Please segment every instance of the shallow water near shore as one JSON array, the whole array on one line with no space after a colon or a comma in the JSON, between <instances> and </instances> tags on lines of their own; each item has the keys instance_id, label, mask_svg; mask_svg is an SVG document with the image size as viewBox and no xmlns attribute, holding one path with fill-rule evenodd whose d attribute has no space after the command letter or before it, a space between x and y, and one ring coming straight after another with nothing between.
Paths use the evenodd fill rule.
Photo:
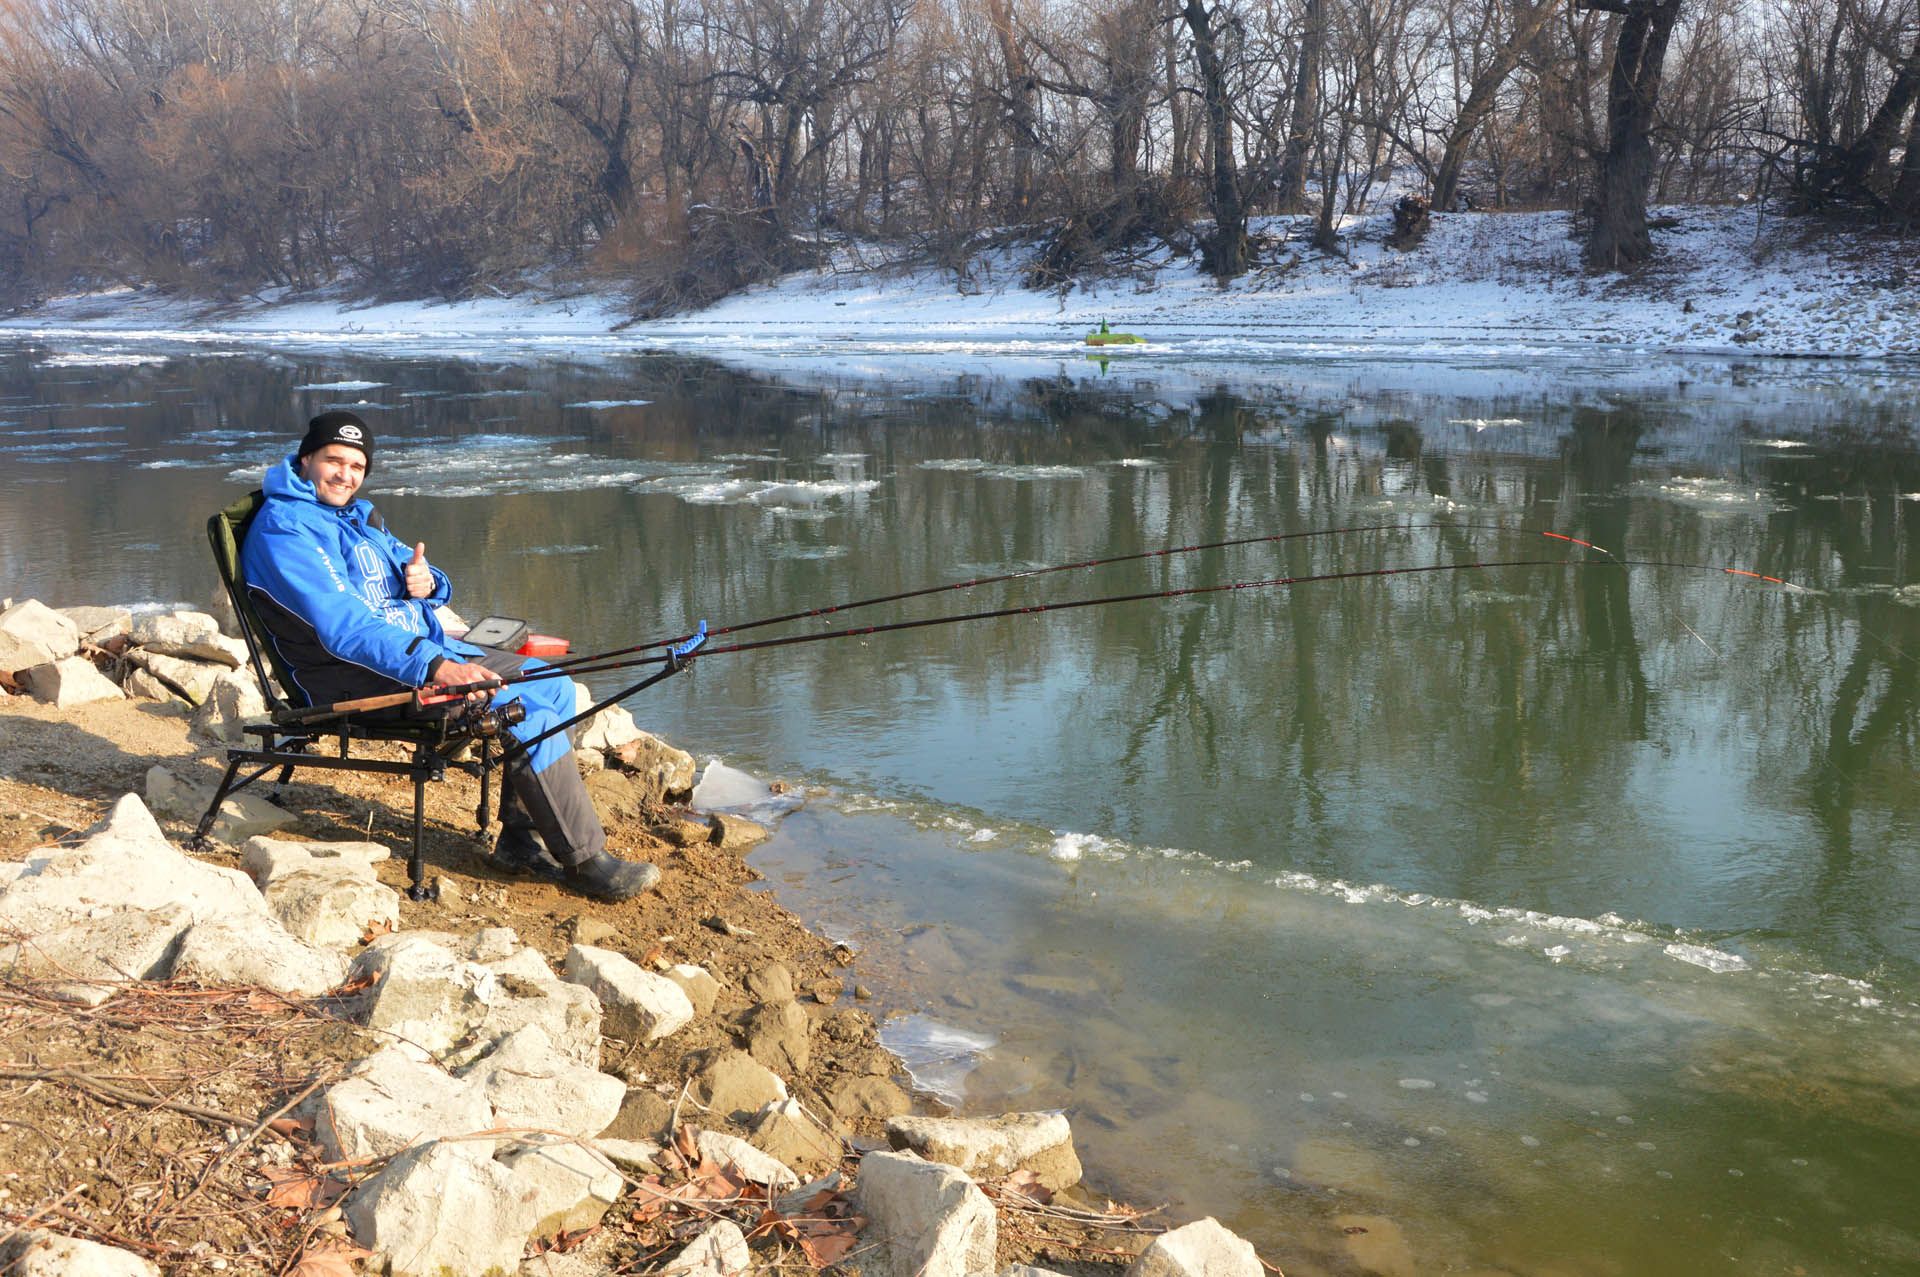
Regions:
<instances>
[{"instance_id":1,"label":"shallow water near shore","mask_svg":"<svg viewBox=\"0 0 1920 1277\"><path fill-rule=\"evenodd\" d=\"M1919 375L1888 368L1513 358L1297 359L1192 371L1164 361L987 360L965 373L888 354L807 354L760 373L664 354L518 365L347 355L187 352L103 342L0 345L0 592L57 603L203 601L212 590L201 525L288 446L291 422L340 403L364 413L379 438L371 492L392 525L453 575L462 612L527 615L587 650L959 579L1238 538L1357 529L1029 578L800 623L800 632L1071 599L1383 568L1510 564L1141 602L709 658L632 706L640 720L701 754L818 789L754 860L802 917L860 950L859 976L898 1017L886 1031L926 1087L971 1110L1064 1107L1099 1190L1235 1226L1290 1272L1920 1273L1920 860L1912 756L1920 742ZM1625 568L1543 532L1581 538L1640 565ZM1801 590L1725 574L1729 566L1786 578Z\"/></svg>"}]
</instances>

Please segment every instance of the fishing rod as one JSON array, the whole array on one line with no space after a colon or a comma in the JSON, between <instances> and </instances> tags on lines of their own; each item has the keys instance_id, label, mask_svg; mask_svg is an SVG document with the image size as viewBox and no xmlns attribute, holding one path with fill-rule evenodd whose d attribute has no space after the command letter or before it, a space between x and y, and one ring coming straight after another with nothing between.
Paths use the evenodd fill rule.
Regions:
<instances>
[{"instance_id":1,"label":"fishing rod","mask_svg":"<svg viewBox=\"0 0 1920 1277\"><path fill-rule=\"evenodd\" d=\"M868 607L1051 574L1236 547L1380 531L1466 530L1493 531L1515 531L1500 524L1450 523L1408 524L1396 522L1249 536L1122 555L1095 558L978 577L756 619L705 631L710 639L792 621L824 617ZM693 632L670 638L549 662L551 668L578 671L583 667L644 651L681 644L695 637ZM1603 553L1610 553L1597 546L1588 546Z\"/></svg>"},{"instance_id":2,"label":"fishing rod","mask_svg":"<svg viewBox=\"0 0 1920 1277\"><path fill-rule=\"evenodd\" d=\"M610 705L689 666L696 653L705 656L730 655L846 638L1131 602L1162 600L1324 582L1519 567L1615 568L1654 567L1716 572L1802 590L1784 579L1742 569L1695 562L1624 559L1601 547L1563 534L1547 534L1608 556L1602 559L1526 558L1349 570L1174 588L1007 607L967 613L828 630L710 647L705 646L712 633L703 626L688 639L658 656L639 656L563 668L554 667L462 685L431 685L418 689L286 712L277 720L291 725L355 712L441 702L548 678L658 666L664 666L641 683L600 703ZM561 727L591 715L585 711Z\"/></svg>"}]
</instances>

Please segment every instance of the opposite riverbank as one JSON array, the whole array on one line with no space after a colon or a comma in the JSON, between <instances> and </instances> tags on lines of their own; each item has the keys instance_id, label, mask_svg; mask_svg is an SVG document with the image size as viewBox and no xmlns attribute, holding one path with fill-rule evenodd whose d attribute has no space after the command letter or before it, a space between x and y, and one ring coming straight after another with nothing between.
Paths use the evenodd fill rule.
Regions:
<instances>
[{"instance_id":1,"label":"opposite riverbank","mask_svg":"<svg viewBox=\"0 0 1920 1277\"><path fill-rule=\"evenodd\" d=\"M1200 272L1194 259L1161 247L1130 257L1065 287L1039 290L1021 286L1036 247L1018 244L980 252L956 270L917 266L881 245L842 244L829 253L827 266L745 290L700 312L636 323L618 290L540 289L470 300L366 302L342 292L299 295L273 291L218 303L131 289L58 298L0 321L0 329L60 342L86 338L451 351L683 348L739 360L815 343L860 345L871 351L1080 355L1085 333L1105 321L1195 360L1264 352L1373 350L1490 353L1604 348L1688 355L1895 359L1920 358L1920 275L1911 264L1911 240L1768 215L1756 206L1660 209L1656 262L1631 275L1591 274L1582 269L1568 213L1437 214L1425 242L1406 251L1388 246L1386 213L1348 219L1339 256L1310 250L1297 219L1267 218L1255 226L1262 264L1224 287ZM65 352L81 365L101 352Z\"/></svg>"}]
</instances>

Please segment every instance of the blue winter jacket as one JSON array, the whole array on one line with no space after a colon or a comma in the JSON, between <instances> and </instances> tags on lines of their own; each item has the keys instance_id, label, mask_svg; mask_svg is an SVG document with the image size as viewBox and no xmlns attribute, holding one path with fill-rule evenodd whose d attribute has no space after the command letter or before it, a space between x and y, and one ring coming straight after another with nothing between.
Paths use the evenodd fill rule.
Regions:
<instances>
[{"instance_id":1,"label":"blue winter jacket","mask_svg":"<svg viewBox=\"0 0 1920 1277\"><path fill-rule=\"evenodd\" d=\"M452 596L449 578L433 567L434 593L421 600L407 596L404 570L413 550L386 530L370 502L359 498L342 508L320 502L315 487L300 475L294 456L270 468L264 483L266 501L250 525L242 551L241 570L251 599L281 659L299 685L288 693L313 705L427 684L431 667L438 658L467 659L481 650L447 637L434 611Z\"/></svg>"}]
</instances>

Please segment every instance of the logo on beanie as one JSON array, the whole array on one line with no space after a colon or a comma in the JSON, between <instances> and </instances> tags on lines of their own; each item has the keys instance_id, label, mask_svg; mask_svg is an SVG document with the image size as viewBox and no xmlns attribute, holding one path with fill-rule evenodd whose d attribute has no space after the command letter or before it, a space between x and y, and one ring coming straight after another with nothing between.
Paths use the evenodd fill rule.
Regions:
<instances>
[{"instance_id":1,"label":"logo on beanie","mask_svg":"<svg viewBox=\"0 0 1920 1277\"><path fill-rule=\"evenodd\" d=\"M358 443L362 441L364 431L356 424L349 422L339 425L336 432L340 440Z\"/></svg>"}]
</instances>

